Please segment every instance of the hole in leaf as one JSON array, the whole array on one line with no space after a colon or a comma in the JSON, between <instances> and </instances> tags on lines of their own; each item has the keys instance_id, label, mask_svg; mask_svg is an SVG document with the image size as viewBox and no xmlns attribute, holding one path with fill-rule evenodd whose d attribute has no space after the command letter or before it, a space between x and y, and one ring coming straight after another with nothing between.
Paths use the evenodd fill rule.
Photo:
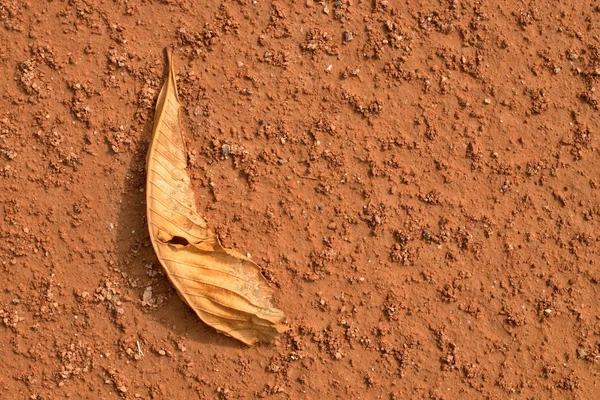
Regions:
<instances>
[{"instance_id":1,"label":"hole in leaf","mask_svg":"<svg viewBox=\"0 0 600 400\"><path fill-rule=\"evenodd\" d=\"M186 238L178 236L173 236L170 240L165 243L176 245L180 245L185 246L189 245L189 241Z\"/></svg>"}]
</instances>

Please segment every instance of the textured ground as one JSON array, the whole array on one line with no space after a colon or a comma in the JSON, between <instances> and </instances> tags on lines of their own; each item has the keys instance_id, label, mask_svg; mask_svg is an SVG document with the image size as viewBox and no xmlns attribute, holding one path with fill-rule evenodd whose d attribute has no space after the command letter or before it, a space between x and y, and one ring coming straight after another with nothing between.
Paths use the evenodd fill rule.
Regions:
<instances>
[{"instance_id":1,"label":"textured ground","mask_svg":"<svg viewBox=\"0 0 600 400\"><path fill-rule=\"evenodd\" d=\"M593 399L600 386L600 7L592 1L279 1L194 2L190 0L36 1L0 0L0 171L0 399L220 398L362 399ZM227 246L249 254L263 267L290 328L279 346L247 348L203 325L178 297L162 272L149 243L144 212L145 156L150 138L154 103L164 77L164 47L174 46L193 182L199 209Z\"/></svg>"}]
</instances>

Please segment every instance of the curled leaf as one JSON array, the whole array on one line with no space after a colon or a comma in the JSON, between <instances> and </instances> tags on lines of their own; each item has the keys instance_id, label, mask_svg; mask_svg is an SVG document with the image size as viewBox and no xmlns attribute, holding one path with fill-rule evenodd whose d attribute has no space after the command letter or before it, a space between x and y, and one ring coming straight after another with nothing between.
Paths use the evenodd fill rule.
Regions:
<instances>
[{"instance_id":1,"label":"curled leaf","mask_svg":"<svg viewBox=\"0 0 600 400\"><path fill-rule=\"evenodd\" d=\"M218 238L207 226L196 210L195 200L187 170L187 157L180 120L180 106L171 51L167 51L168 75L157 101L152 139L147 160L147 217L151 242L160 262L180 296L206 324L249 345L259 342L276 342L284 327L281 322L284 318L284 313L274 305L273 292L256 264L238 252L223 248Z\"/></svg>"}]
</instances>

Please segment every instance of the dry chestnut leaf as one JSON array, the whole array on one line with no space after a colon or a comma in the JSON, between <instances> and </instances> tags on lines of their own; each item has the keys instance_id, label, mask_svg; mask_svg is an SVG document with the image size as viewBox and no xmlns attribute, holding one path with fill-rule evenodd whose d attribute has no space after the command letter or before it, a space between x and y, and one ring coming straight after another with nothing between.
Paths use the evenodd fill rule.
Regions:
<instances>
[{"instance_id":1,"label":"dry chestnut leaf","mask_svg":"<svg viewBox=\"0 0 600 400\"><path fill-rule=\"evenodd\" d=\"M281 323L285 316L274 304L272 291L257 265L249 259L236 251L225 249L214 232L210 230L196 209L194 194L187 171L187 159L180 119L180 106L176 84L172 53L167 50L168 75L157 101L152 139L147 160L147 215L149 231L153 247L167 275L181 297L205 323L224 333L249 345L259 342L275 343L284 327Z\"/></svg>"}]
</instances>

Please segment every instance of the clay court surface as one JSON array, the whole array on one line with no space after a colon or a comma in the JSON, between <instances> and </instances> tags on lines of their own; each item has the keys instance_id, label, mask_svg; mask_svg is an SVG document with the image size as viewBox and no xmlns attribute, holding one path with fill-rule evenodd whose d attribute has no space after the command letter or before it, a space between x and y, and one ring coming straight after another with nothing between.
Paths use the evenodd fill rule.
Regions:
<instances>
[{"instance_id":1,"label":"clay court surface","mask_svg":"<svg viewBox=\"0 0 600 400\"><path fill-rule=\"evenodd\" d=\"M594 399L599 395L600 377L600 7L594 1L262 1L118 0L28 1L0 1L0 173L0 399L448 399ZM248 347L209 328L182 302L161 269L150 243L145 216L145 159L151 136L155 102L165 75L164 47L173 47L187 143L189 168L199 211L227 246L248 255L261 266L289 327L278 345Z\"/></svg>"}]
</instances>

